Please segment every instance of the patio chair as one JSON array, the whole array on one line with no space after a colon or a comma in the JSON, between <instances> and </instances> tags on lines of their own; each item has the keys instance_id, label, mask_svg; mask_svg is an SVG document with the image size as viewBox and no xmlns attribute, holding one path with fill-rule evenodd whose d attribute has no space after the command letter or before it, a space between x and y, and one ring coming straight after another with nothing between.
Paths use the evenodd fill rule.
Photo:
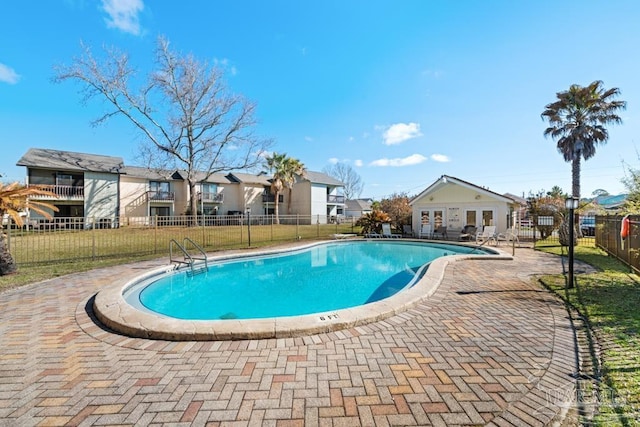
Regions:
<instances>
[{"instance_id":1,"label":"patio chair","mask_svg":"<svg viewBox=\"0 0 640 427\"><path fill-rule=\"evenodd\" d=\"M393 234L391 230L391 224L387 223L383 223L382 226L382 237L385 238L400 238L401 236L397 234Z\"/></svg>"},{"instance_id":2,"label":"patio chair","mask_svg":"<svg viewBox=\"0 0 640 427\"><path fill-rule=\"evenodd\" d=\"M511 243L516 244L519 246L520 244L517 231L513 228L511 228L506 231L502 233L498 233L496 237L496 244L499 244L500 241L504 241L508 243Z\"/></svg>"},{"instance_id":3,"label":"patio chair","mask_svg":"<svg viewBox=\"0 0 640 427\"><path fill-rule=\"evenodd\" d=\"M431 238L432 236L432 228L430 224L422 224L420 230L419 234L419 238Z\"/></svg>"},{"instance_id":4,"label":"patio chair","mask_svg":"<svg viewBox=\"0 0 640 427\"><path fill-rule=\"evenodd\" d=\"M403 237L414 237L414 233L411 225L407 224L406 224L401 227L403 227L403 231L402 233Z\"/></svg>"},{"instance_id":5,"label":"patio chair","mask_svg":"<svg viewBox=\"0 0 640 427\"><path fill-rule=\"evenodd\" d=\"M469 241L473 238L475 238L477 233L477 229L476 226L472 225L465 225L462 230L459 236L459 240L462 241Z\"/></svg>"},{"instance_id":6,"label":"patio chair","mask_svg":"<svg viewBox=\"0 0 640 427\"><path fill-rule=\"evenodd\" d=\"M433 236L434 240L437 236L440 236L444 241L444 239L448 239L447 230L447 226L438 226L433 232Z\"/></svg>"},{"instance_id":7,"label":"patio chair","mask_svg":"<svg viewBox=\"0 0 640 427\"><path fill-rule=\"evenodd\" d=\"M476 243L480 245L486 243L490 243L492 240L497 245L496 234L496 226L485 226L482 231L476 234Z\"/></svg>"}]
</instances>

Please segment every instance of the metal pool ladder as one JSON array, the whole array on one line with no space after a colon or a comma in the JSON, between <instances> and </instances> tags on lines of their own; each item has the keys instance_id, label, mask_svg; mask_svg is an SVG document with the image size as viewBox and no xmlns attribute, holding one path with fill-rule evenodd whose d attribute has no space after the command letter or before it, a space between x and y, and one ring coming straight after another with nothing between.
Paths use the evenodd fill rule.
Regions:
<instances>
[{"instance_id":1,"label":"metal pool ladder","mask_svg":"<svg viewBox=\"0 0 640 427\"><path fill-rule=\"evenodd\" d=\"M208 268L206 253L200 246L187 237L184 237L182 245L174 239L171 239L170 244L170 263L176 262L178 265L178 269L181 264L189 265L191 271L187 274L193 275L206 272ZM187 249L187 244L189 244L200 253L197 257L189 253ZM182 253L183 257L182 259L174 258L174 247L177 247ZM197 268L193 266L197 260L203 260L204 264Z\"/></svg>"}]
</instances>

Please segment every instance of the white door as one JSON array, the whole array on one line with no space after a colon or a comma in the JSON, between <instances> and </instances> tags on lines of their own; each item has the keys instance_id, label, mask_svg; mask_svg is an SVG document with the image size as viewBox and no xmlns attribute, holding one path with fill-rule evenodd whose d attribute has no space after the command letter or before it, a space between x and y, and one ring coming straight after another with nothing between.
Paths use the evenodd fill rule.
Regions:
<instances>
[{"instance_id":1,"label":"white door","mask_svg":"<svg viewBox=\"0 0 640 427\"><path fill-rule=\"evenodd\" d=\"M431 208L427 209L421 209L421 225L432 225L432 230L434 230L438 227L446 225L445 210L444 208Z\"/></svg>"}]
</instances>

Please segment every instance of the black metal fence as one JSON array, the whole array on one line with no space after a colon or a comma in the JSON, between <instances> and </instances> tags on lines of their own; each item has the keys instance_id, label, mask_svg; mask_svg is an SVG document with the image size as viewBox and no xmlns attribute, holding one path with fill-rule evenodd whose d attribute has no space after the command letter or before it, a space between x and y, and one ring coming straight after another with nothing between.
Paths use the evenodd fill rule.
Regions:
<instances>
[{"instance_id":1,"label":"black metal fence","mask_svg":"<svg viewBox=\"0 0 640 427\"><path fill-rule=\"evenodd\" d=\"M315 215L280 215L279 220L272 215L221 215L219 216L132 217L110 218L56 218L28 223L23 228L8 223L4 230L8 238L8 247L16 263L23 265L41 264L79 260L95 260L104 258L137 257L152 255L162 256L169 253L170 240L182 241L187 237L208 251L263 245L273 242L282 242L306 239L331 239L336 234L354 234L360 232L360 227L355 227L355 219L350 218Z\"/></svg>"},{"instance_id":2,"label":"black metal fence","mask_svg":"<svg viewBox=\"0 0 640 427\"><path fill-rule=\"evenodd\" d=\"M620 234L622 226L623 216L596 216L596 246L604 250L610 255L615 257L631 267L636 273L640 273L640 238L639 234L640 228L640 216L632 214L629 218L629 233L627 239L622 239Z\"/></svg>"}]
</instances>

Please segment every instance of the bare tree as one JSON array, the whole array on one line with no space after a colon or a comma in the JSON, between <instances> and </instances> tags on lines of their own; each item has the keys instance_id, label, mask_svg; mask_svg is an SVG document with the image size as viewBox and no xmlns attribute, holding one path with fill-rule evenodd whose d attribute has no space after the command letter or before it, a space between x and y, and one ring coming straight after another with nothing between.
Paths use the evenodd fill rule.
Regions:
<instances>
[{"instance_id":1,"label":"bare tree","mask_svg":"<svg viewBox=\"0 0 640 427\"><path fill-rule=\"evenodd\" d=\"M362 193L364 185L359 175L350 165L343 163L337 163L323 169L323 172L332 177L344 183L344 195L347 200L357 199Z\"/></svg>"},{"instance_id":2,"label":"bare tree","mask_svg":"<svg viewBox=\"0 0 640 427\"><path fill-rule=\"evenodd\" d=\"M143 149L151 164L185 170L190 194L189 206L192 213L197 212L196 185L215 173L252 168L262 163L262 154L271 146L271 141L257 137L253 132L256 121L254 117L255 104L229 91L223 79L223 72L218 68L197 60L191 55L181 55L169 49L169 42L160 36L157 42L155 57L156 66L147 77L146 82L138 80L134 69L129 65L129 56L111 48L105 50L105 56L99 60L94 57L89 47L83 45L83 55L75 58L71 66L57 66L54 82L74 81L80 85L84 104L97 96L107 103L107 110L91 124L98 125L115 116L125 116L144 136Z\"/></svg>"}]
</instances>

